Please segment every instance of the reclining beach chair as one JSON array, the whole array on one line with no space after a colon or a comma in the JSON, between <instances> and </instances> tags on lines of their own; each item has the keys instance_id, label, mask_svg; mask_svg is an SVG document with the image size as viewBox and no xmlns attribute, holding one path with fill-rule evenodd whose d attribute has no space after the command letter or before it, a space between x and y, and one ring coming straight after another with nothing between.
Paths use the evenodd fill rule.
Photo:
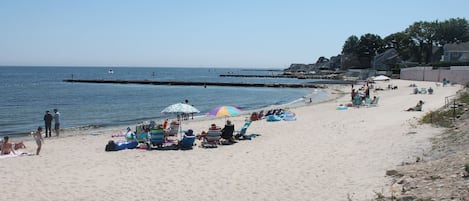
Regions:
<instances>
[{"instance_id":1,"label":"reclining beach chair","mask_svg":"<svg viewBox=\"0 0 469 201\"><path fill-rule=\"evenodd\" d=\"M371 101L369 106L374 106L374 107L378 106L378 103L380 98L378 95L375 100L376 101Z\"/></svg>"},{"instance_id":2,"label":"reclining beach chair","mask_svg":"<svg viewBox=\"0 0 469 201\"><path fill-rule=\"evenodd\" d=\"M355 96L353 99L353 105L356 107L358 107L362 104L362 100L360 96Z\"/></svg>"},{"instance_id":3,"label":"reclining beach chair","mask_svg":"<svg viewBox=\"0 0 469 201\"><path fill-rule=\"evenodd\" d=\"M146 143L149 137L148 135L148 131L145 125L137 125L135 131L135 138L138 143Z\"/></svg>"},{"instance_id":4,"label":"reclining beach chair","mask_svg":"<svg viewBox=\"0 0 469 201\"><path fill-rule=\"evenodd\" d=\"M240 140L248 140L252 139L250 137L246 135L246 132L249 126L251 125L252 121L246 121L244 125L243 126L240 131L237 131L235 135L235 139Z\"/></svg>"},{"instance_id":5,"label":"reclining beach chair","mask_svg":"<svg viewBox=\"0 0 469 201\"><path fill-rule=\"evenodd\" d=\"M171 124L169 128L166 131L165 129L164 135L165 135L167 139L173 139L174 141L175 137L177 140L179 129L179 124Z\"/></svg>"},{"instance_id":6,"label":"reclining beach chair","mask_svg":"<svg viewBox=\"0 0 469 201\"><path fill-rule=\"evenodd\" d=\"M422 94L426 94L427 92L426 88L421 88L420 93Z\"/></svg>"},{"instance_id":7,"label":"reclining beach chair","mask_svg":"<svg viewBox=\"0 0 469 201\"><path fill-rule=\"evenodd\" d=\"M371 105L372 101L372 99L368 97L366 97L365 100L365 106L367 106L367 107Z\"/></svg>"},{"instance_id":8,"label":"reclining beach chair","mask_svg":"<svg viewBox=\"0 0 469 201\"><path fill-rule=\"evenodd\" d=\"M184 135L182 139L179 143L178 145L181 150L189 150L193 148L195 141L196 137L192 135L193 136L190 136Z\"/></svg>"},{"instance_id":9,"label":"reclining beach chair","mask_svg":"<svg viewBox=\"0 0 469 201\"><path fill-rule=\"evenodd\" d=\"M203 140L201 146L205 148L217 148L220 143L221 135L222 134L221 129L216 129L218 130L208 130L207 135Z\"/></svg>"},{"instance_id":10,"label":"reclining beach chair","mask_svg":"<svg viewBox=\"0 0 469 201\"><path fill-rule=\"evenodd\" d=\"M149 149L149 150L153 147L162 147L165 143L166 141L165 136L163 130L164 129L159 129L155 128L150 130L150 136L147 145L147 149Z\"/></svg>"}]
</instances>

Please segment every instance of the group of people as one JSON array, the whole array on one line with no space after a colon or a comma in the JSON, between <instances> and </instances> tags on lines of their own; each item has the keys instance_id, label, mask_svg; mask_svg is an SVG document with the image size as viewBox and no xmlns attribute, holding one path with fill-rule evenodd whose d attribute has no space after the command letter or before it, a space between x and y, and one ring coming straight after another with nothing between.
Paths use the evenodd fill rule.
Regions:
<instances>
[{"instance_id":1,"label":"group of people","mask_svg":"<svg viewBox=\"0 0 469 201\"><path fill-rule=\"evenodd\" d=\"M53 110L54 114L54 115L50 114L50 111L46 111L43 119L45 123L44 127L45 129L45 138L51 137L52 135L52 121L54 121L54 130L56 134L57 138L59 136L60 126L60 114L57 108ZM17 143L13 143L9 141L9 136L4 136L3 141L0 145L1 155L15 154L18 154L14 151L22 148L26 148L26 147L22 141ZM38 156L41 150L43 142L44 144L43 133L43 127L39 126L36 131L31 133L37 145L36 154Z\"/></svg>"},{"instance_id":2,"label":"group of people","mask_svg":"<svg viewBox=\"0 0 469 201\"><path fill-rule=\"evenodd\" d=\"M19 154L14 151L16 150L26 148L25 144L22 141L17 143L13 143L9 141L9 136L4 136L3 141L0 145L1 154L0 155L7 155L12 154L16 155ZM44 142L42 133L43 129L40 125L36 132L32 132L32 135L37 145L36 154L37 156L40 153L42 145Z\"/></svg>"},{"instance_id":3,"label":"group of people","mask_svg":"<svg viewBox=\"0 0 469 201\"><path fill-rule=\"evenodd\" d=\"M44 116L45 128L45 138L51 137L52 123L53 119L54 121L54 130L56 134L56 138L57 137L59 136L60 124L60 114L58 111L58 109L53 109L54 115L50 114L50 111L46 111Z\"/></svg>"},{"instance_id":4,"label":"group of people","mask_svg":"<svg viewBox=\"0 0 469 201\"><path fill-rule=\"evenodd\" d=\"M225 126L222 128L218 127L217 125L213 123L209 128L209 130L220 130L221 132L221 138L225 140L229 143L237 143L237 141L235 139L234 132L235 128L231 121L229 120L227 120ZM205 138L208 134L209 133L205 131L201 131L203 132L199 135L196 135L196 138L200 140L204 140Z\"/></svg>"},{"instance_id":5,"label":"group of people","mask_svg":"<svg viewBox=\"0 0 469 201\"><path fill-rule=\"evenodd\" d=\"M370 88L368 85L368 83L365 83L367 84L361 87L357 90L354 87L354 85L352 85L351 95L351 99L354 105L361 105L363 101L365 101L366 98L370 98Z\"/></svg>"}]
</instances>

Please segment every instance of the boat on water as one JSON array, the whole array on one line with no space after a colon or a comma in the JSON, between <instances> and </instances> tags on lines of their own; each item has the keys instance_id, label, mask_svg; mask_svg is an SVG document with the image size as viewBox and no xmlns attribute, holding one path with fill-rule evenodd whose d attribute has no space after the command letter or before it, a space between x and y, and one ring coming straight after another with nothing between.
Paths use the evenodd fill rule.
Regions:
<instances>
[{"instance_id":1,"label":"boat on water","mask_svg":"<svg viewBox=\"0 0 469 201\"><path fill-rule=\"evenodd\" d=\"M115 72L111 69L109 69L108 73L111 74L113 74Z\"/></svg>"}]
</instances>

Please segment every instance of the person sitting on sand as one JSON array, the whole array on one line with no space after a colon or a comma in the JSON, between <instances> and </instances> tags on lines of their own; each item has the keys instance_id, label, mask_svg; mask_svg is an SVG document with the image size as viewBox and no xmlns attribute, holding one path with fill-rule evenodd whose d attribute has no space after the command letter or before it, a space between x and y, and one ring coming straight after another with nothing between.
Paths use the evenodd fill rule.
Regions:
<instances>
[{"instance_id":1,"label":"person sitting on sand","mask_svg":"<svg viewBox=\"0 0 469 201\"><path fill-rule=\"evenodd\" d=\"M234 133L234 124L232 124L230 120L227 120L226 123L225 127L220 131L222 131L221 138L222 138L229 141L231 143L236 143L233 133Z\"/></svg>"},{"instance_id":2,"label":"person sitting on sand","mask_svg":"<svg viewBox=\"0 0 469 201\"><path fill-rule=\"evenodd\" d=\"M420 100L415 107L408 108L406 111L422 111L422 107L424 103L422 100Z\"/></svg>"},{"instance_id":3,"label":"person sitting on sand","mask_svg":"<svg viewBox=\"0 0 469 201\"><path fill-rule=\"evenodd\" d=\"M1 153L1 155L7 155L11 153L15 154L16 155L15 151L14 150L13 145L9 142L7 141L9 141L9 137L8 136L4 136L4 140L2 144Z\"/></svg>"},{"instance_id":4,"label":"person sitting on sand","mask_svg":"<svg viewBox=\"0 0 469 201\"><path fill-rule=\"evenodd\" d=\"M207 135L208 133L206 131L202 131L200 135L196 135L196 137L199 141L200 140L204 139Z\"/></svg>"}]
</instances>

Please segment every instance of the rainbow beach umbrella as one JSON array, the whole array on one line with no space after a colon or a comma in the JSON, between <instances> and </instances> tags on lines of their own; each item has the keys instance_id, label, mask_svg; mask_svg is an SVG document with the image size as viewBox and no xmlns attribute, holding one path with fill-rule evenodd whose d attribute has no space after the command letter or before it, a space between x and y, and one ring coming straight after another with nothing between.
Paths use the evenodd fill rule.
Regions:
<instances>
[{"instance_id":1,"label":"rainbow beach umbrella","mask_svg":"<svg viewBox=\"0 0 469 201\"><path fill-rule=\"evenodd\" d=\"M228 117L238 115L242 113L243 111L240 109L236 107L232 106L220 106L207 113L207 116L225 117Z\"/></svg>"}]
</instances>

